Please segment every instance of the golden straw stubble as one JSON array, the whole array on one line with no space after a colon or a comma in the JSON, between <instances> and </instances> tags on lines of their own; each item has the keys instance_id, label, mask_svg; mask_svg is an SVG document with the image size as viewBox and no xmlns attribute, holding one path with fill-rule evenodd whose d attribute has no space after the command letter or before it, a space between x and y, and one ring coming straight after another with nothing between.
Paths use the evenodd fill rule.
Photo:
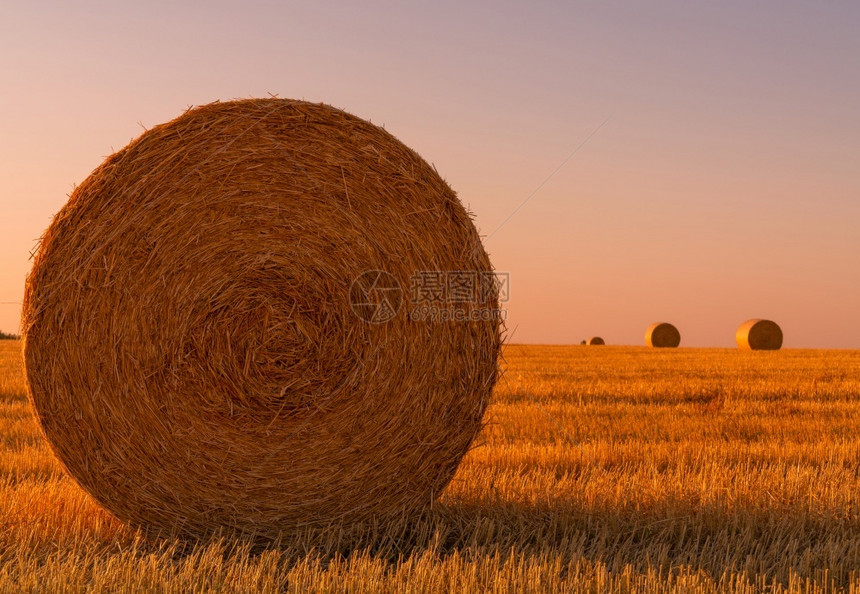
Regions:
<instances>
[{"instance_id":1,"label":"golden straw stubble","mask_svg":"<svg viewBox=\"0 0 860 594\"><path fill-rule=\"evenodd\" d=\"M353 525L421 512L446 487L479 430L497 375L500 334L499 319L474 316L463 322L410 319L405 297L416 274L426 270L491 273L492 267L468 212L432 167L383 129L333 107L280 98L206 104L149 131L109 158L79 186L44 235L27 283L23 317L26 367L30 398L48 441L71 475L98 501L124 521L154 532L199 536L226 529L274 539L284 531L332 524ZM393 306L376 320L363 320L349 302L352 283L368 271L383 271L391 286L368 288L364 294ZM498 307L497 289L458 307L486 311ZM403 290L398 302L385 296Z\"/></svg>"},{"instance_id":2,"label":"golden straw stubble","mask_svg":"<svg viewBox=\"0 0 860 594\"><path fill-rule=\"evenodd\" d=\"M672 324L663 322L653 324L646 330L645 339L647 345L651 347L660 348L677 348L680 344L681 338L680 333L676 327Z\"/></svg>"},{"instance_id":3,"label":"golden straw stubble","mask_svg":"<svg viewBox=\"0 0 860 594\"><path fill-rule=\"evenodd\" d=\"M774 321L763 319L750 319L743 323L736 332L736 341L739 348L746 350L778 350L782 347L783 341L783 334L781 329Z\"/></svg>"}]
</instances>

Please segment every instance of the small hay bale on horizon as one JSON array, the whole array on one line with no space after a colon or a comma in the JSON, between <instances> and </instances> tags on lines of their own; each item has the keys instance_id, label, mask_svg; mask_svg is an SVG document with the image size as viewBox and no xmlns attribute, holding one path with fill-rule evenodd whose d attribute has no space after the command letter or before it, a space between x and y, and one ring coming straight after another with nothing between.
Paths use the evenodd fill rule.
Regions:
<instances>
[{"instance_id":1,"label":"small hay bale on horizon","mask_svg":"<svg viewBox=\"0 0 860 594\"><path fill-rule=\"evenodd\" d=\"M594 346L598 346L605 345L605 343L604 339L598 336L590 337L587 341L587 345Z\"/></svg>"},{"instance_id":2,"label":"small hay bale on horizon","mask_svg":"<svg viewBox=\"0 0 860 594\"><path fill-rule=\"evenodd\" d=\"M469 213L431 165L385 130L331 106L284 99L252 99L204 105L151 129L113 155L76 188L43 237L27 282L22 321L28 392L42 431L69 474L96 500L121 520L152 533L198 538L225 530L268 540L294 530L371 525L421 514L448 484L479 431L496 381L502 322L473 314L499 310L495 284L463 306L465 323L410 318L402 293L419 273L430 271L469 271L484 279L493 270Z\"/></svg>"},{"instance_id":3,"label":"small hay bale on horizon","mask_svg":"<svg viewBox=\"0 0 860 594\"><path fill-rule=\"evenodd\" d=\"M736 341L739 348L745 350L778 350L782 347L783 341L783 334L781 328L774 321L763 319L750 319L743 323L738 329L736 333Z\"/></svg>"},{"instance_id":4,"label":"small hay bale on horizon","mask_svg":"<svg viewBox=\"0 0 860 594\"><path fill-rule=\"evenodd\" d=\"M674 325L664 322L653 323L646 331L645 338L646 345L655 348L675 348L679 346L681 341L681 336L679 331Z\"/></svg>"}]
</instances>

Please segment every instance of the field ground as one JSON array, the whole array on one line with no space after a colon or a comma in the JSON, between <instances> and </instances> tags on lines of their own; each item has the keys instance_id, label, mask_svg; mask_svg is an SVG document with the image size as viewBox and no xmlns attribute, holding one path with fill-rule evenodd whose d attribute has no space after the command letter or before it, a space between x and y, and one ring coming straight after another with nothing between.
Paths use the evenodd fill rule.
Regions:
<instances>
[{"instance_id":1,"label":"field ground","mask_svg":"<svg viewBox=\"0 0 860 594\"><path fill-rule=\"evenodd\" d=\"M860 590L860 351L789 351L758 353L719 349L648 350L644 348L508 346L505 351L507 374L499 385L486 429L437 507L416 524L369 528L365 538L296 535L278 548L258 553L218 540L183 549L177 542L148 542L106 514L63 473L40 434L26 399L19 342L1 341L0 346L0 591L82 591L430 591L773 591Z\"/></svg>"}]
</instances>

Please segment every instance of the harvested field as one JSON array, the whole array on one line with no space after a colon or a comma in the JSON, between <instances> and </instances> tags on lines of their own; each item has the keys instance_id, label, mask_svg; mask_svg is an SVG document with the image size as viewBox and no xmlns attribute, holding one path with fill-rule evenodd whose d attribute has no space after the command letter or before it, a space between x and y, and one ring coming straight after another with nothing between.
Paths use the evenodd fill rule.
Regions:
<instances>
[{"instance_id":1,"label":"harvested field","mask_svg":"<svg viewBox=\"0 0 860 594\"><path fill-rule=\"evenodd\" d=\"M280 546L252 552L238 543L210 539L188 549L173 541L146 541L107 514L63 473L40 434L26 400L19 342L3 342L0 353L0 589L55 589L202 591L212 590L329 591L334 589L443 592L451 589L540 591L589 590L740 591L860 587L860 557L860 352L795 350L748 352L731 349L656 349L610 346L603 349L516 345L505 347L507 373L497 386L487 426L433 512L415 525L371 526L363 535L299 534Z\"/></svg>"}]
</instances>

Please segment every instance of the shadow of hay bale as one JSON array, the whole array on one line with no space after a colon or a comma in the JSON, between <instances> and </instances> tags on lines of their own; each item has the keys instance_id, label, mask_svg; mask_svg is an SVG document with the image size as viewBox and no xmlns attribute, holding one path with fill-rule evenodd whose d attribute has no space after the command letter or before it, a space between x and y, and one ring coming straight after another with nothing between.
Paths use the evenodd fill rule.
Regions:
<instances>
[{"instance_id":1,"label":"shadow of hay bale","mask_svg":"<svg viewBox=\"0 0 860 594\"><path fill-rule=\"evenodd\" d=\"M838 514L821 514L798 508L787 509L749 508L743 505L696 504L662 500L612 507L561 500L539 504L497 500L439 505L420 516L403 521L352 526L348 532L333 526L326 530L308 530L264 547L233 539L209 539L177 549L177 560L219 542L224 544L225 560L234 555L282 554L286 565L313 558L323 566L355 556L386 561L391 571L397 571L405 559L432 555L440 561L454 556L468 559L490 556L529 558L560 558L571 563L581 560L601 564L615 572L627 567L643 572L658 572L665 576L685 565L717 577L739 571L785 582L791 578L789 568L802 577L814 577L819 568L830 567L830 578L838 585L847 586L852 581L852 569L860 562L860 550L848 545L839 548L839 565L833 566L836 542L854 542L850 536L860 532L860 520L844 518ZM787 550L786 540L803 533L803 539Z\"/></svg>"}]
</instances>

